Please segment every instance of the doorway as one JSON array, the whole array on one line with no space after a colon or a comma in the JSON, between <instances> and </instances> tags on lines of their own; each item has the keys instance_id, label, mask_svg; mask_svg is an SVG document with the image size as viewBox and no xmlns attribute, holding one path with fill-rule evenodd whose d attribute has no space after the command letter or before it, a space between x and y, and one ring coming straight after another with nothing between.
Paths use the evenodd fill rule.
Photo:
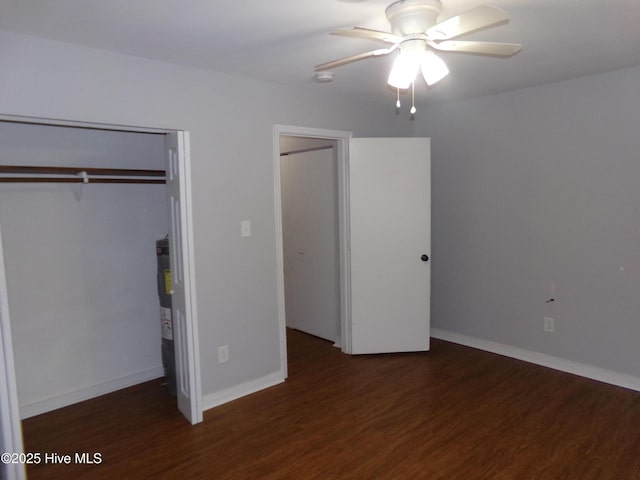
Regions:
<instances>
[{"instance_id":1,"label":"doorway","mask_svg":"<svg viewBox=\"0 0 640 480\"><path fill-rule=\"evenodd\" d=\"M351 354L429 351L430 303L430 140L426 138L351 138L351 133L283 126L274 126L274 158L279 308L282 368L286 379L286 308L283 251L282 188L279 156L281 135L335 140L337 149L340 294L340 344L344 353Z\"/></svg>"},{"instance_id":2,"label":"doorway","mask_svg":"<svg viewBox=\"0 0 640 480\"><path fill-rule=\"evenodd\" d=\"M184 303L189 307L183 309L185 314L181 320L184 324L182 340L183 353L179 357L180 366L178 370L182 367L183 385L187 391L190 403L188 407L188 419L192 424L202 421L199 368L198 364L199 358L197 350L197 322L195 308L193 268L193 257L192 236L190 173L188 151L188 132L174 131L84 123L45 120L20 117L0 116L0 121L34 127L46 128L50 127L67 128L77 131L85 131L94 134L102 132L111 137L119 133L123 136L118 138L131 138L137 135L157 138L154 154L159 155L158 161L164 171L165 167L166 144L172 139L179 149L173 148L175 163L174 168L167 177L168 184L173 182L173 204L178 206L176 210L169 212L167 198L169 194L170 187L155 186L146 188L161 188L164 193L155 190L153 201L161 202L164 209L164 215L170 219L177 216L177 221L173 223L173 235L178 234L181 248L177 250L175 260L179 260L183 273L183 277ZM40 287L53 286L55 291L56 284L64 283L66 275L71 273L61 264L57 274L37 277L31 293L35 295ZM102 225L93 229L101 228L106 232L114 229L125 228L135 229L140 227L134 218L129 218L129 224L117 226L109 223L109 211L102 218ZM67 197L78 200L86 199L89 185L81 185L76 184L68 186ZM95 202L110 203L112 209L125 209L126 205L117 203L121 200L117 194L107 193L103 190L104 199L94 199ZM83 276L98 275L95 270L74 265L74 275L82 280ZM70 235L71 230L66 228L65 224L52 226L49 228L56 228L63 241L72 238L63 238ZM40 250L43 256L49 255L54 258L58 252L52 250L50 245L43 243ZM51 205L42 202L39 206L42 216L46 219L47 215L53 212ZM159 236L166 235L172 222L165 220L162 226L154 235ZM157 348L159 353L160 337L159 314L155 313L154 331L158 334ZM107 306L103 300L103 304L95 305L95 310L100 311L104 319L108 317ZM88 328L82 320L76 320L74 327L76 333ZM132 360L127 353L123 353L114 363L125 363ZM100 394L115 389L116 385L107 386L108 390L99 392L105 385L101 383L93 393ZM117 269L115 263L102 262L102 270ZM37 243L39 239L29 234L24 240L28 242ZM137 294L121 288L119 294L124 296ZM48 329L55 333L57 327L55 322L49 322ZM155 296L155 270L154 275L149 282ZM155 245L151 244L150 249L155 263ZM95 334L100 337L100 334L117 335L112 331L107 334L104 330ZM2 334L5 344L9 333L3 330ZM144 210L149 208L141 204L133 207ZM69 302L72 308L77 307L81 302ZM79 264L83 254L79 249L77 258ZM136 372L128 380L129 384L136 379ZM117 304L118 298L114 293L112 305ZM115 276L126 274L126 271L116 271ZM107 337L92 340L98 344ZM66 207L76 208L72 200ZM67 216L72 217L74 213L82 214L79 210ZM8 427L3 420L3 431ZM11 163L10 159L6 158L4 163ZM148 350L141 355L151 355ZM139 218L144 218L144 211L142 211ZM7 280L10 285L13 279L9 277ZM144 375L153 373L152 368ZM125 337L122 342L131 342ZM29 348L37 348L37 345L30 345ZM141 312L130 312L134 315ZM85 241L92 241L88 237ZM144 382L144 377L139 380ZM82 314L76 318L82 318ZM92 194L99 190L95 189ZM42 187L46 188L43 182Z\"/></svg>"},{"instance_id":3,"label":"doorway","mask_svg":"<svg viewBox=\"0 0 640 480\"><path fill-rule=\"evenodd\" d=\"M277 258L278 312L280 330L281 368L286 379L287 372L286 328L288 324L285 271L285 222L283 222L283 194L287 194L286 186L283 191L281 153L300 153L322 151L328 145L332 147L335 164L335 184L337 197L335 201L336 215L336 232L337 276L339 284L336 294L338 303L337 312L336 338L331 340L346 353L349 353L350 343L350 334L348 330L349 300L349 282L348 241L347 236L349 219L347 206L348 172L347 160L348 142L352 135L348 132L290 126L276 125L274 129L274 168ZM304 263L308 253L295 247L288 251L290 262ZM306 161L313 162L314 158L307 156Z\"/></svg>"},{"instance_id":4,"label":"doorway","mask_svg":"<svg viewBox=\"0 0 640 480\"><path fill-rule=\"evenodd\" d=\"M130 171L164 171L164 135L108 131L71 127L2 122L0 126L0 150L3 160L0 190L0 221L2 225L5 262L21 416L27 418L162 375L157 358L158 334L157 294L145 280L155 278L155 241L167 236L169 220L164 183L136 183L138 178L118 176L125 183L103 184L95 182L116 179L106 175L94 176L85 184L75 175L58 174L75 168L94 173L129 167ZM9 174L18 169L26 173Z\"/></svg>"}]
</instances>

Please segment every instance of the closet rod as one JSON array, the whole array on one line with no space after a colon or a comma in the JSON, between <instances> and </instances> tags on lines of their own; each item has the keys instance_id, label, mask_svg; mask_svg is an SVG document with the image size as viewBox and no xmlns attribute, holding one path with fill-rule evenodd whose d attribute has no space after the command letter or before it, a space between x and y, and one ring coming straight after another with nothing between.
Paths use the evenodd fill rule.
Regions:
<instances>
[{"instance_id":1,"label":"closet rod","mask_svg":"<svg viewBox=\"0 0 640 480\"><path fill-rule=\"evenodd\" d=\"M0 165L0 175L6 174L15 175L35 175L33 176L0 176L0 183L54 183L58 182L67 183L113 183L122 184L126 183L141 184L164 184L166 172L162 170L107 168L60 167L48 166L30 166ZM164 177L162 178L146 178L148 177Z\"/></svg>"},{"instance_id":2,"label":"closet rod","mask_svg":"<svg viewBox=\"0 0 640 480\"><path fill-rule=\"evenodd\" d=\"M84 171L88 175L125 176L150 177L164 177L167 173L163 170L120 169L114 168L94 168L72 167L33 166L22 166L0 165L0 173L15 174L49 174L76 175Z\"/></svg>"},{"instance_id":3,"label":"closet rod","mask_svg":"<svg viewBox=\"0 0 640 480\"><path fill-rule=\"evenodd\" d=\"M298 150L294 150L280 153L280 156L286 156L294 154L311 152L316 151L335 148L332 146L334 145L328 145L324 146L321 146L302 149Z\"/></svg>"},{"instance_id":4,"label":"closet rod","mask_svg":"<svg viewBox=\"0 0 640 480\"><path fill-rule=\"evenodd\" d=\"M76 177L78 178L68 177L0 177L0 183L89 183L93 184L93 183L132 184L164 184L167 182L163 179L126 178L108 178L94 177L88 178L86 182L83 177Z\"/></svg>"}]
</instances>

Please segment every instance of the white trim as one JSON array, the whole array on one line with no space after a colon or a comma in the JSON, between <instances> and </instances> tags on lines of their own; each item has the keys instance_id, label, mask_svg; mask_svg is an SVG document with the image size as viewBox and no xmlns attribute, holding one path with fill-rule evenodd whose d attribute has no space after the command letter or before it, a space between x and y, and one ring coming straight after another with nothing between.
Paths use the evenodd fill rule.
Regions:
<instances>
[{"instance_id":1,"label":"white trim","mask_svg":"<svg viewBox=\"0 0 640 480\"><path fill-rule=\"evenodd\" d=\"M472 337L441 329L432 329L431 333L432 337L489 352L524 361L587 378L633 390L640 391L640 378L618 372L576 362L561 358L478 338Z\"/></svg>"},{"instance_id":2,"label":"white trim","mask_svg":"<svg viewBox=\"0 0 640 480\"><path fill-rule=\"evenodd\" d=\"M20 405L20 419L24 419L96 397L148 381L162 377L164 375L163 366L153 368L98 384L76 390L35 402Z\"/></svg>"},{"instance_id":3,"label":"white trim","mask_svg":"<svg viewBox=\"0 0 640 480\"><path fill-rule=\"evenodd\" d=\"M285 298L284 280L283 237L280 172L280 139L281 135L334 140L337 144L338 184L338 222L340 277L340 339L336 339L336 345L340 345L343 353L351 353L351 323L350 244L349 226L348 155L349 142L353 134L347 131L342 131L283 125L274 125L273 132L273 161L276 247L276 276L278 303L278 319L279 323L281 368L286 379L288 375L287 362Z\"/></svg>"},{"instance_id":4,"label":"white trim","mask_svg":"<svg viewBox=\"0 0 640 480\"><path fill-rule=\"evenodd\" d=\"M284 378L288 378L287 346L286 339L285 293L284 282L284 248L283 233L282 210L281 187L280 150L279 144L282 127L275 125L273 129L273 163L274 185L275 231L276 239L276 275L277 297L277 310L279 331L280 353L280 368Z\"/></svg>"},{"instance_id":5,"label":"white trim","mask_svg":"<svg viewBox=\"0 0 640 480\"><path fill-rule=\"evenodd\" d=\"M340 345L343 352L347 354L352 354L351 286L351 259L350 254L351 250L349 192L349 142L352 136L349 132L348 136L337 142L338 160L338 174L339 242L340 279L341 291L340 297L341 305L341 340Z\"/></svg>"},{"instance_id":6,"label":"white trim","mask_svg":"<svg viewBox=\"0 0 640 480\"><path fill-rule=\"evenodd\" d=\"M1 449L0 453L23 453L23 445L22 432L20 420L12 343L4 260L2 241L0 231L0 376L2 383L0 390L0 401ZM25 464L0 464L0 478L11 480L17 480L26 478Z\"/></svg>"},{"instance_id":7,"label":"white trim","mask_svg":"<svg viewBox=\"0 0 640 480\"><path fill-rule=\"evenodd\" d=\"M195 424L203 421L200 364L199 337L196 296L194 246L193 236L193 219L190 144L190 136L188 131L178 131L178 138L182 136L183 156L182 185L184 189L184 198L181 198L186 214L185 227L181 233L183 244L186 250L183 266L185 289L187 294L185 299L187 306L186 310L188 326L187 331L191 333L187 339L187 354L190 389L191 410L192 414L191 423Z\"/></svg>"},{"instance_id":8,"label":"white trim","mask_svg":"<svg viewBox=\"0 0 640 480\"><path fill-rule=\"evenodd\" d=\"M285 376L283 371L279 371L229 388L203 397L202 402L204 410L207 410L262 390L284 382Z\"/></svg>"},{"instance_id":9,"label":"white trim","mask_svg":"<svg viewBox=\"0 0 640 480\"><path fill-rule=\"evenodd\" d=\"M0 114L0 121L30 124L78 128L84 128L98 130L111 130L136 133L141 133L164 134L175 131L180 131L180 129L161 128L151 127L144 127L129 125L109 124L96 122L92 122L46 118L41 118L13 115Z\"/></svg>"}]
</instances>

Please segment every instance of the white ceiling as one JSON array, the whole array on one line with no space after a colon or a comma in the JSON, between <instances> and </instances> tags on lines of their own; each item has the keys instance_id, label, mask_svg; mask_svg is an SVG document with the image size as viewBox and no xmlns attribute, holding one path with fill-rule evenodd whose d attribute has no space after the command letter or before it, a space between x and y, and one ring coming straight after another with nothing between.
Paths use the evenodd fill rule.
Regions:
<instances>
[{"instance_id":1,"label":"white ceiling","mask_svg":"<svg viewBox=\"0 0 640 480\"><path fill-rule=\"evenodd\" d=\"M379 43L327 35L331 29L355 26L389 30L384 11L391 0L7 0L0 0L0 29L138 56L310 88L344 92L378 101L395 102L394 94L385 86L391 57L373 58L336 68L334 83L317 85L313 80L313 65L381 47ZM508 24L466 36L463 40L485 40L523 43L523 50L515 56L507 59L459 54L442 54L452 74L430 90L421 82L416 92L421 102L427 99L442 100L484 95L632 66L640 65L640 0L491 0L487 3L506 9L512 18ZM485 2L481 0L443 0L442 20Z\"/></svg>"}]
</instances>

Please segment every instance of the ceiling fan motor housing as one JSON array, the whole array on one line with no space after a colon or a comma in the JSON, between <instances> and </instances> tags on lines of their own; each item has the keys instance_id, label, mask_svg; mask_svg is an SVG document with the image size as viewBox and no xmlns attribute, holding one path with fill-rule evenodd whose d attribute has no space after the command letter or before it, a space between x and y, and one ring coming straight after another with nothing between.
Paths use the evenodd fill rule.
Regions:
<instances>
[{"instance_id":1,"label":"ceiling fan motor housing","mask_svg":"<svg viewBox=\"0 0 640 480\"><path fill-rule=\"evenodd\" d=\"M436 24L438 16L443 8L440 0L400 0L388 6L385 13L394 34L403 36L412 34L423 33Z\"/></svg>"}]
</instances>

